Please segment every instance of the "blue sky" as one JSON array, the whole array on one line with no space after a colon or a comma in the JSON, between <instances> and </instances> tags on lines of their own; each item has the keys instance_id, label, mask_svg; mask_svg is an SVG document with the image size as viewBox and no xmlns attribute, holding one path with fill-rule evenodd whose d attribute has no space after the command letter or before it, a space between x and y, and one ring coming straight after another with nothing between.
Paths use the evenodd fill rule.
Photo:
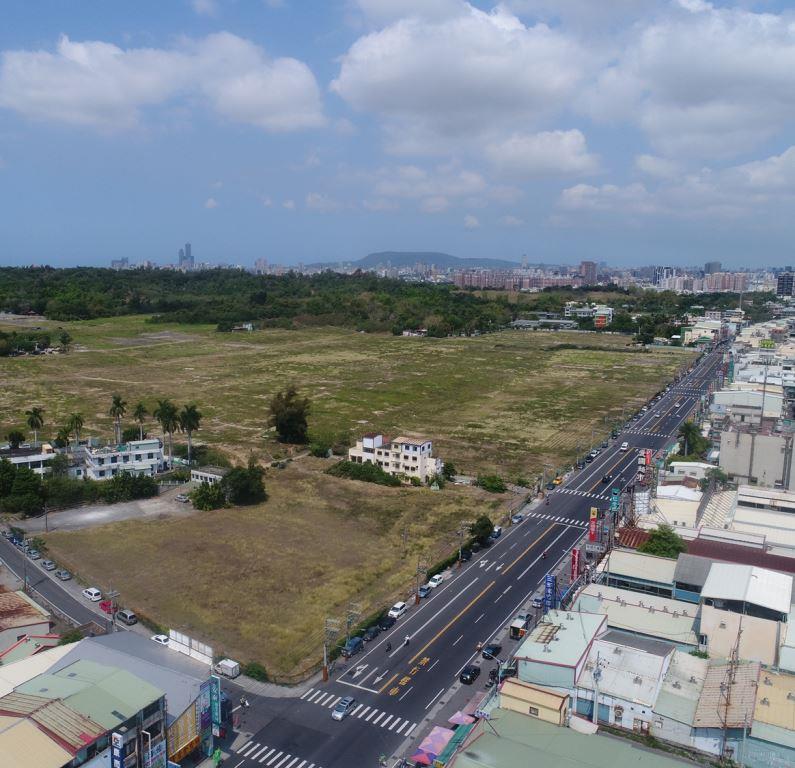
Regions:
<instances>
[{"instance_id":1,"label":"blue sky","mask_svg":"<svg viewBox=\"0 0 795 768\"><path fill-rule=\"evenodd\" d=\"M701 0L508 0L500 4L454 0L181 0L127 3L5 0L0 50L0 264L104 264L122 256L168 263L187 240L199 261L251 264L258 258L288 264L355 259L377 250L441 250L461 256L571 263L588 258L619 265L656 263L697 264L714 258L734 267L793 263L795 170L795 15L786 2L708 2Z\"/></svg>"}]
</instances>

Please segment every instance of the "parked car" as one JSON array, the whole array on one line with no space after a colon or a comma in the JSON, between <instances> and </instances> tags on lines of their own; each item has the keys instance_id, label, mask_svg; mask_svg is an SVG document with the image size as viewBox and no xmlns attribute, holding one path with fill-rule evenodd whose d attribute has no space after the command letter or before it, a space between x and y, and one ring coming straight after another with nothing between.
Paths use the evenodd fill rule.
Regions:
<instances>
[{"instance_id":1,"label":"parked car","mask_svg":"<svg viewBox=\"0 0 795 768\"><path fill-rule=\"evenodd\" d=\"M397 619L403 616L407 611L407 606L405 602L398 602L388 611L388 616Z\"/></svg>"},{"instance_id":2,"label":"parked car","mask_svg":"<svg viewBox=\"0 0 795 768\"><path fill-rule=\"evenodd\" d=\"M34 549L31 549L27 551L27 555L30 559L35 560L42 558L38 550Z\"/></svg>"},{"instance_id":3,"label":"parked car","mask_svg":"<svg viewBox=\"0 0 795 768\"><path fill-rule=\"evenodd\" d=\"M585 462L588 463L589 463L593 462L594 458L595 457L591 454L588 454L585 458Z\"/></svg>"},{"instance_id":4,"label":"parked car","mask_svg":"<svg viewBox=\"0 0 795 768\"><path fill-rule=\"evenodd\" d=\"M579 471L585 467L585 461L583 460L578 460L576 463L576 467Z\"/></svg>"},{"instance_id":5,"label":"parked car","mask_svg":"<svg viewBox=\"0 0 795 768\"><path fill-rule=\"evenodd\" d=\"M418 594L420 598L425 598L432 593L432 587L428 584L424 584L419 587Z\"/></svg>"},{"instance_id":6,"label":"parked car","mask_svg":"<svg viewBox=\"0 0 795 768\"><path fill-rule=\"evenodd\" d=\"M524 519L524 515L520 513L515 513L517 514L512 515L511 520L512 524L517 524L521 523Z\"/></svg>"},{"instance_id":7,"label":"parked car","mask_svg":"<svg viewBox=\"0 0 795 768\"><path fill-rule=\"evenodd\" d=\"M609 444L610 443L606 440L601 443L601 446L603 449L608 448Z\"/></svg>"},{"instance_id":8,"label":"parked car","mask_svg":"<svg viewBox=\"0 0 795 768\"><path fill-rule=\"evenodd\" d=\"M62 581L66 581L71 579L71 574L68 570L60 569L55 572L55 577Z\"/></svg>"},{"instance_id":9,"label":"parked car","mask_svg":"<svg viewBox=\"0 0 795 768\"><path fill-rule=\"evenodd\" d=\"M559 476L556 476L553 481L553 485L557 486L562 484L563 482L563 478Z\"/></svg>"},{"instance_id":10,"label":"parked car","mask_svg":"<svg viewBox=\"0 0 795 768\"><path fill-rule=\"evenodd\" d=\"M482 547L479 541L478 542L477 540L472 542L470 549L472 553L476 553L480 551Z\"/></svg>"},{"instance_id":11,"label":"parked car","mask_svg":"<svg viewBox=\"0 0 795 768\"><path fill-rule=\"evenodd\" d=\"M7 539L9 540L13 540L14 538L14 533L9 530L5 530L3 531L2 532L2 536Z\"/></svg>"},{"instance_id":12,"label":"parked car","mask_svg":"<svg viewBox=\"0 0 795 768\"><path fill-rule=\"evenodd\" d=\"M502 533L503 530L501 526L494 526L492 532L490 536L492 539L496 539L500 537Z\"/></svg>"},{"instance_id":13,"label":"parked car","mask_svg":"<svg viewBox=\"0 0 795 768\"><path fill-rule=\"evenodd\" d=\"M331 713L332 719L339 721L343 720L354 708L356 704L356 700L352 697L346 696L337 703Z\"/></svg>"},{"instance_id":14,"label":"parked car","mask_svg":"<svg viewBox=\"0 0 795 768\"><path fill-rule=\"evenodd\" d=\"M190 501L189 496L181 493L175 496L175 501L182 503L186 503Z\"/></svg>"},{"instance_id":15,"label":"parked car","mask_svg":"<svg viewBox=\"0 0 795 768\"><path fill-rule=\"evenodd\" d=\"M102 594L100 590L94 587L90 587L82 590L82 595L88 600L92 602L99 602L102 598Z\"/></svg>"},{"instance_id":16,"label":"parked car","mask_svg":"<svg viewBox=\"0 0 795 768\"><path fill-rule=\"evenodd\" d=\"M378 625L383 632L391 628L396 623L396 619L390 615L386 614L379 620Z\"/></svg>"},{"instance_id":17,"label":"parked car","mask_svg":"<svg viewBox=\"0 0 795 768\"><path fill-rule=\"evenodd\" d=\"M546 484L546 490L551 491L555 490L556 486L554 482L550 482Z\"/></svg>"},{"instance_id":18,"label":"parked car","mask_svg":"<svg viewBox=\"0 0 795 768\"><path fill-rule=\"evenodd\" d=\"M139 622L134 612L128 609L122 609L116 613L117 619L129 626L131 626Z\"/></svg>"},{"instance_id":19,"label":"parked car","mask_svg":"<svg viewBox=\"0 0 795 768\"><path fill-rule=\"evenodd\" d=\"M349 658L357 654L362 651L364 647L364 643L361 637L350 637L343 647L340 654L345 658Z\"/></svg>"},{"instance_id":20,"label":"parked car","mask_svg":"<svg viewBox=\"0 0 795 768\"><path fill-rule=\"evenodd\" d=\"M485 659L496 659L499 655L502 650L502 646L498 644L494 643L490 643L485 646L482 650L482 657Z\"/></svg>"},{"instance_id":21,"label":"parked car","mask_svg":"<svg viewBox=\"0 0 795 768\"><path fill-rule=\"evenodd\" d=\"M436 574L429 579L428 584L431 588L435 588L439 586L443 583L443 578L441 574Z\"/></svg>"},{"instance_id":22,"label":"parked car","mask_svg":"<svg viewBox=\"0 0 795 768\"><path fill-rule=\"evenodd\" d=\"M463 561L467 561L471 560L472 554L472 550L466 548L461 550L460 555L460 559Z\"/></svg>"},{"instance_id":23,"label":"parked car","mask_svg":"<svg viewBox=\"0 0 795 768\"><path fill-rule=\"evenodd\" d=\"M55 562L49 559L41 561L41 567L47 571L51 571L55 570L56 566Z\"/></svg>"},{"instance_id":24,"label":"parked car","mask_svg":"<svg viewBox=\"0 0 795 768\"><path fill-rule=\"evenodd\" d=\"M367 628L363 634L362 639L367 642L374 640L381 632L381 628L377 624L371 626Z\"/></svg>"},{"instance_id":25,"label":"parked car","mask_svg":"<svg viewBox=\"0 0 795 768\"><path fill-rule=\"evenodd\" d=\"M156 634L151 637L151 640L162 646L168 646L169 642L169 636L162 634Z\"/></svg>"},{"instance_id":26,"label":"parked car","mask_svg":"<svg viewBox=\"0 0 795 768\"><path fill-rule=\"evenodd\" d=\"M541 598L539 597L535 597L532 601L532 607L535 609L541 609L543 606L543 602Z\"/></svg>"},{"instance_id":27,"label":"parked car","mask_svg":"<svg viewBox=\"0 0 795 768\"><path fill-rule=\"evenodd\" d=\"M480 668L475 665L467 665L461 672L459 676L460 683L468 685L474 683L480 673Z\"/></svg>"}]
</instances>

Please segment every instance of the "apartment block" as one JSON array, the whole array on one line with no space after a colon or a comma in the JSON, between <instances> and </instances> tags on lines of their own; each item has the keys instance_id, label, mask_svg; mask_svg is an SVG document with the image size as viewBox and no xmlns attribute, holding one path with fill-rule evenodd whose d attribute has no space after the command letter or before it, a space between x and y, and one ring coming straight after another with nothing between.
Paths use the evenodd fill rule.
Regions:
<instances>
[{"instance_id":1,"label":"apartment block","mask_svg":"<svg viewBox=\"0 0 795 768\"><path fill-rule=\"evenodd\" d=\"M426 483L434 475L441 474L444 462L432 455L433 450L432 441L424 438L412 438L401 436L391 440L379 433L367 433L356 443L355 447L349 449L348 460L357 463L371 463L377 465L390 475L404 475L410 478L415 477Z\"/></svg>"}]
</instances>

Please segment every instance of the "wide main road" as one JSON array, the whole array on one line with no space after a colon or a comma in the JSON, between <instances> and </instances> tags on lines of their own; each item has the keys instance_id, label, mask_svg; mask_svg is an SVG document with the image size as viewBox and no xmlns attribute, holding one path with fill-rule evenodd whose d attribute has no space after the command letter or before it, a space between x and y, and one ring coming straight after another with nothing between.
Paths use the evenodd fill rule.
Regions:
<instances>
[{"instance_id":1,"label":"wide main road","mask_svg":"<svg viewBox=\"0 0 795 768\"><path fill-rule=\"evenodd\" d=\"M523 523L510 527L492 546L479 553L398 622L395 627L368 644L364 652L335 670L330 681L305 692L300 698L256 701L260 711L251 715L263 725L229 759L230 768L320 768L376 765L379 754L391 755L423 722L436 703L444 700L464 665L477 661L484 670L473 689L481 689L493 662L482 661L475 646L501 634L508 621L540 590L545 574L568 555L585 530L591 506L604 507L612 488L634 483L639 450L649 448L656 450L667 445L713 381L723 353L720 349L708 354L628 427L593 461L548 495L548 501L530 512ZM357 699L353 713L341 722L331 720L331 708L345 695ZM508 658L515 650L513 641L503 641L502 658ZM619 445L626 440L630 448L622 452Z\"/></svg>"}]
</instances>

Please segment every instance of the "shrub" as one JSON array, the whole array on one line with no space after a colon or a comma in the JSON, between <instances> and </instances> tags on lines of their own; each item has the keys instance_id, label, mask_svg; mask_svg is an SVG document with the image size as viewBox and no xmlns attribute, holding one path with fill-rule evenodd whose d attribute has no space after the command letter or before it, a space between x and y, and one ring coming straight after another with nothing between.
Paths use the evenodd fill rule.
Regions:
<instances>
[{"instance_id":1,"label":"shrub","mask_svg":"<svg viewBox=\"0 0 795 768\"><path fill-rule=\"evenodd\" d=\"M245 664L242 669L243 674L255 680L262 682L267 682L269 678L265 667L258 662L252 661Z\"/></svg>"},{"instance_id":2,"label":"shrub","mask_svg":"<svg viewBox=\"0 0 795 768\"><path fill-rule=\"evenodd\" d=\"M311 443L310 447L310 454L315 457L324 458L328 457L329 453L332 449L331 444L324 441L319 441Z\"/></svg>"},{"instance_id":3,"label":"shrub","mask_svg":"<svg viewBox=\"0 0 795 768\"><path fill-rule=\"evenodd\" d=\"M224 507L227 502L226 495L220 484L211 484L204 482L198 488L189 494L192 502L195 508L200 510L207 511Z\"/></svg>"},{"instance_id":4,"label":"shrub","mask_svg":"<svg viewBox=\"0 0 795 768\"><path fill-rule=\"evenodd\" d=\"M77 642L83 639L83 634L77 629L73 629L62 634L57 644L60 646L66 645Z\"/></svg>"},{"instance_id":5,"label":"shrub","mask_svg":"<svg viewBox=\"0 0 795 768\"><path fill-rule=\"evenodd\" d=\"M263 482L264 470L251 460L247 467L235 467L226 474L220 484L221 488L227 499L231 503L241 505L258 503L267 500L267 493Z\"/></svg>"},{"instance_id":6,"label":"shrub","mask_svg":"<svg viewBox=\"0 0 795 768\"><path fill-rule=\"evenodd\" d=\"M484 475L478 476L477 485L487 491L493 493L502 493L506 491L507 487L504 480L498 475L494 474L495 475Z\"/></svg>"},{"instance_id":7,"label":"shrub","mask_svg":"<svg viewBox=\"0 0 795 768\"><path fill-rule=\"evenodd\" d=\"M358 463L347 461L341 461L327 470L326 473L333 476L373 483L388 486L397 487L402 484L399 479L387 473L377 465L369 463Z\"/></svg>"}]
</instances>

